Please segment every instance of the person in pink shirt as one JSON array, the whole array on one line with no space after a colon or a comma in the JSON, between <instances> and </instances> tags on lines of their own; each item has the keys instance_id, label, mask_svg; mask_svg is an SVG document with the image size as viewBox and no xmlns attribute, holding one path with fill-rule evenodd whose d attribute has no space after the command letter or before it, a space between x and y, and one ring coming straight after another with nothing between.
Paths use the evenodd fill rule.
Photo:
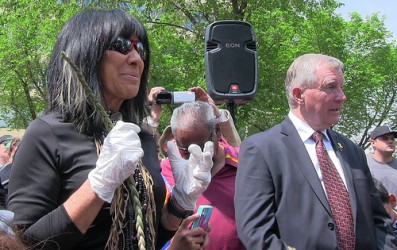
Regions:
<instances>
[{"instance_id":1,"label":"person in pink shirt","mask_svg":"<svg viewBox=\"0 0 397 250\"><path fill-rule=\"evenodd\" d=\"M192 149L191 145L198 145L204 152L208 141L212 141L214 145L213 165L211 171L211 178L210 183L205 191L199 197L196 204L196 208L200 205L212 205L214 208L209 223L212 229L209 233L210 243L207 249L221 250L245 249L238 237L236 227L234 205L233 201L235 192L235 178L237 170L239 147L234 147L230 145L222 135L222 131L217 123L213 108L210 104L199 101L184 104L174 110L171 120L171 127L174 139L166 144L178 149L181 158L188 160ZM161 163L162 173L171 186L175 185L174 177L170 162L170 150L167 157Z\"/></svg>"}]
</instances>

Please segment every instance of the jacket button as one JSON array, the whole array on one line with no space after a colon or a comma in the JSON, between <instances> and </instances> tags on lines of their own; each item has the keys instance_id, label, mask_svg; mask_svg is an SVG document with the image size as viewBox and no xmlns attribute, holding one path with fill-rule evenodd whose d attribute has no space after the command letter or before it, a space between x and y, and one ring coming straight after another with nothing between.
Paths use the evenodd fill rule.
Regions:
<instances>
[{"instance_id":1,"label":"jacket button","mask_svg":"<svg viewBox=\"0 0 397 250\"><path fill-rule=\"evenodd\" d=\"M333 231L334 229L334 224L332 223L328 223L328 228Z\"/></svg>"}]
</instances>

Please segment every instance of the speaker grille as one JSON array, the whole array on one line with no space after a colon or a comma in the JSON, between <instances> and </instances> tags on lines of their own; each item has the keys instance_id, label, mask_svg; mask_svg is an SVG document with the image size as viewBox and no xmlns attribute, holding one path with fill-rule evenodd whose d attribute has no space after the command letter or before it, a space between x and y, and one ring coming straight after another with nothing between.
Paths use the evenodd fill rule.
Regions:
<instances>
[{"instance_id":1,"label":"speaker grille","mask_svg":"<svg viewBox=\"0 0 397 250\"><path fill-rule=\"evenodd\" d=\"M209 95L216 101L243 103L251 99L255 96L257 88L257 48L254 34L251 25L245 22L234 20L224 20L226 21L215 22L208 26L206 30L205 65L205 76Z\"/></svg>"},{"instance_id":2,"label":"speaker grille","mask_svg":"<svg viewBox=\"0 0 397 250\"><path fill-rule=\"evenodd\" d=\"M257 49L255 41L249 41L251 42L247 42L246 47L247 45L247 48L253 51L257 51Z\"/></svg>"},{"instance_id":3,"label":"speaker grille","mask_svg":"<svg viewBox=\"0 0 397 250\"><path fill-rule=\"evenodd\" d=\"M214 42L208 41L206 45L206 50L207 52L218 48L218 43Z\"/></svg>"}]
</instances>

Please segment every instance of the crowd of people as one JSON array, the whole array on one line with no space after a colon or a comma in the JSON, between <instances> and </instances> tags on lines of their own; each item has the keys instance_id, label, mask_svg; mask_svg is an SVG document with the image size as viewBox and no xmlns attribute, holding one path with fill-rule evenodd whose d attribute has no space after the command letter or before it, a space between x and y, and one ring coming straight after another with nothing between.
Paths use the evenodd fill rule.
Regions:
<instances>
[{"instance_id":1,"label":"crowd of people","mask_svg":"<svg viewBox=\"0 0 397 250\"><path fill-rule=\"evenodd\" d=\"M283 122L266 131L250 136L241 142L229 110L220 109L202 88L194 87L187 90L195 93L196 100L185 103L174 109L168 126L161 133L157 131L163 106L156 102L156 96L164 87L149 88L150 49L148 35L142 23L124 10L88 10L73 16L64 26L59 34L48 66L47 85L49 96L46 113L32 122L21 139L5 135L0 138L0 171L3 214L0 210L0 244L15 244L10 249L215 249L397 249L397 243L392 226L396 226L396 160L393 156L397 133L386 126L378 126L371 134L371 144L375 153L367 157L362 149L332 128L340 119L343 104L347 98L343 90L344 79L343 64L339 59L321 54L304 54L295 59L288 70L285 85L290 111ZM208 227L190 227L198 217L197 208L201 205L211 205L213 210Z\"/></svg>"}]
</instances>

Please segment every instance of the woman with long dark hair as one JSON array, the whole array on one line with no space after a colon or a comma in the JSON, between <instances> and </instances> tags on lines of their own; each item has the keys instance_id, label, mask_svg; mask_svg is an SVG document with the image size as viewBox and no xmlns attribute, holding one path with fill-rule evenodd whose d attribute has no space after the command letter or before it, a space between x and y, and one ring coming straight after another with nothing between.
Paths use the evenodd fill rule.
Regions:
<instances>
[{"instance_id":1,"label":"woman with long dark hair","mask_svg":"<svg viewBox=\"0 0 397 250\"><path fill-rule=\"evenodd\" d=\"M150 57L149 43L146 31L142 24L127 12L120 10L91 10L76 15L67 22L58 37L48 68L48 110L43 116L33 121L28 128L14 160L10 183L9 209L15 213L14 222L24 233L25 238L33 243L42 242L44 247L66 249L154 249L160 247L178 231L171 248L183 243L191 249L200 249L207 245L208 237L203 229L189 229L188 225L197 217L181 206L178 199L171 197L171 202L166 201L166 189L157 157L156 144L150 133L140 129L143 118L148 115L147 87ZM207 184L203 183L199 188L205 190ZM182 192L182 196L189 196L189 192ZM89 86L84 88L84 81Z\"/></svg>"}]
</instances>

